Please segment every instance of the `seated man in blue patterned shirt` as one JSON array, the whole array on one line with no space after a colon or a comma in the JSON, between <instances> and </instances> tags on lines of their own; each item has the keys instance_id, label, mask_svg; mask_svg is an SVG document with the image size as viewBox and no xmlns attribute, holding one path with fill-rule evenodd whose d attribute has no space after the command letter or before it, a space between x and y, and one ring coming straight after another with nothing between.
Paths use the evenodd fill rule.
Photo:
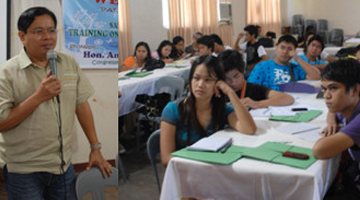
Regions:
<instances>
[{"instance_id":1,"label":"seated man in blue patterned shirt","mask_svg":"<svg viewBox=\"0 0 360 200\"><path fill-rule=\"evenodd\" d=\"M249 77L248 82L266 86L274 90L279 90L279 85L295 81L307 79L312 80L320 80L320 71L314 66L306 62L297 56L296 48L297 44L295 38L289 35L285 35L279 38L278 43L276 47L276 51L277 57L272 60L263 61L256 65ZM293 59L299 64L290 63L291 59Z\"/></svg>"}]
</instances>

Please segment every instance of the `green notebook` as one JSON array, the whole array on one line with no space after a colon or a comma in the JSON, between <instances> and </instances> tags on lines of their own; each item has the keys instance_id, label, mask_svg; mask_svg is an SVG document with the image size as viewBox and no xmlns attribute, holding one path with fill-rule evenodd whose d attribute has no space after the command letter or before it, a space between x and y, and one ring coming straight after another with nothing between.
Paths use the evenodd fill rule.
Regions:
<instances>
[{"instance_id":1,"label":"green notebook","mask_svg":"<svg viewBox=\"0 0 360 200\"><path fill-rule=\"evenodd\" d=\"M171 155L174 156L181 157L194 160L218 164L228 165L234 162L242 157L242 152L244 152L247 148L248 147L244 147L236 146L232 145L225 153L221 153L220 151L216 152L201 151L189 150L186 148L177 151L172 153Z\"/></svg>"},{"instance_id":2,"label":"green notebook","mask_svg":"<svg viewBox=\"0 0 360 200\"><path fill-rule=\"evenodd\" d=\"M136 72L136 70L134 70L126 74L125 75L125 76L130 77L142 77L152 74L152 72Z\"/></svg>"},{"instance_id":3,"label":"green notebook","mask_svg":"<svg viewBox=\"0 0 360 200\"><path fill-rule=\"evenodd\" d=\"M295 122L308 122L310 121L321 114L323 112L320 110L309 110L309 111L301 113L297 113L295 116L273 116L269 118L269 120L278 121Z\"/></svg>"},{"instance_id":4,"label":"green notebook","mask_svg":"<svg viewBox=\"0 0 360 200\"><path fill-rule=\"evenodd\" d=\"M313 156L312 151L312 149L301 147L293 146L285 144L274 142L268 142L256 148L252 148L247 150L248 151L243 152L243 156L246 157L262 160L274 163L286 165L299 168L305 169L312 165L317 159ZM304 160L300 159L293 158L287 157L282 156L282 153L286 151L289 151L297 153L301 153L309 155L309 159Z\"/></svg>"}]
</instances>

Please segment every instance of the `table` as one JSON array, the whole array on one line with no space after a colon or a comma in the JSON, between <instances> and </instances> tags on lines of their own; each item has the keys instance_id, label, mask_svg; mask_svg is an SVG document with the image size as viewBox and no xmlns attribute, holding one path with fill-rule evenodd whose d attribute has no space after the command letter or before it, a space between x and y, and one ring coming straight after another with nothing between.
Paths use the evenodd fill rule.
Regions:
<instances>
[{"instance_id":1,"label":"table","mask_svg":"<svg viewBox=\"0 0 360 200\"><path fill-rule=\"evenodd\" d=\"M167 166L162 187L160 200L178 199L182 197L192 197L200 199L309 199L322 199L335 177L337 171L340 155L335 158L326 160L319 160L306 169L302 169L246 158L242 158L230 165L220 165L201 162L177 157L173 157ZM274 128L288 124L284 122L274 122L262 117L255 119L258 129L255 135L245 135L230 129L223 130L216 133L211 137L233 137L234 145L242 145L247 144L255 146L259 145L267 141L291 141L293 145L312 148L314 142L307 141L292 135L277 131ZM296 98L295 104L308 105L325 110L322 114L309 123L324 128L327 111L325 104L322 100L315 99L316 94L301 94L293 94Z\"/></svg>"},{"instance_id":2,"label":"table","mask_svg":"<svg viewBox=\"0 0 360 200\"><path fill-rule=\"evenodd\" d=\"M182 65L186 67L179 68L169 67L169 65L173 66L180 62L176 62L167 65L163 68L154 70L152 74L144 77L138 78L133 77L125 79L118 80L118 89L122 95L118 100L118 116L122 116L132 112L144 105L135 102L135 97L139 94L143 94L154 95L154 85L156 80L163 76L175 76L186 77L190 70L190 60L186 60L182 61ZM130 71L126 71L124 72L120 72L119 75L124 75Z\"/></svg>"},{"instance_id":3,"label":"table","mask_svg":"<svg viewBox=\"0 0 360 200\"><path fill-rule=\"evenodd\" d=\"M351 38L345 41L345 46L348 47L352 46L356 46L360 44L360 38Z\"/></svg>"}]
</instances>

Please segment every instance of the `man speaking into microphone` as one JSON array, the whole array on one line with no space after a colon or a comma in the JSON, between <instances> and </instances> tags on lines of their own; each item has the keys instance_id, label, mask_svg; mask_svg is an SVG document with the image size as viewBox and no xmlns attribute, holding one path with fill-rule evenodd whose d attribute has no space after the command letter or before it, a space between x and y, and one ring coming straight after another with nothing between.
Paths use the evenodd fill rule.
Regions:
<instances>
[{"instance_id":1,"label":"man speaking into microphone","mask_svg":"<svg viewBox=\"0 0 360 200\"><path fill-rule=\"evenodd\" d=\"M18 20L18 35L24 47L20 53L3 64L0 68L0 157L5 161L4 174L5 184L9 199L23 200L40 199L76 199L75 186L76 177L71 161L71 140L74 133L75 114L89 141L91 149L88 168L93 165L100 168L104 177L112 173L111 166L103 157L100 151L101 145L97 138L91 109L87 100L94 92L93 88L79 67L78 63L70 56L60 52L51 51L55 48L57 41L57 21L53 12L43 7L33 7L23 12Z\"/></svg>"}]
</instances>

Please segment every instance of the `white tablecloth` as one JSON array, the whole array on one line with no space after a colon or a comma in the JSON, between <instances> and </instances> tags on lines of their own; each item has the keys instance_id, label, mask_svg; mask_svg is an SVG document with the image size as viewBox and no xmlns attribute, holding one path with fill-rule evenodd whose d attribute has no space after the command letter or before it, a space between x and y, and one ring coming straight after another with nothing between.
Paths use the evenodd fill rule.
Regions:
<instances>
[{"instance_id":1,"label":"white tablecloth","mask_svg":"<svg viewBox=\"0 0 360 200\"><path fill-rule=\"evenodd\" d=\"M142 105L135 102L135 97L139 94L143 94L154 95L154 84L156 80L163 76L181 76L188 73L190 69L190 65L189 61L182 65L187 65L183 68L175 68L167 67L160 69L153 70L153 74L140 78L134 77L122 80L118 80L118 89L122 95L118 100L118 116L122 116L134 111L142 106ZM129 71L119 73L119 76L124 74L129 73ZM175 64L170 64L173 65Z\"/></svg>"},{"instance_id":2,"label":"white tablecloth","mask_svg":"<svg viewBox=\"0 0 360 200\"><path fill-rule=\"evenodd\" d=\"M230 165L220 165L200 162L177 157L172 158L168 164L162 186L161 197L162 200L169 200L178 199L182 197L193 197L199 199L289 199L293 200L300 199L322 199L334 179L338 168L339 157L327 160L318 160L307 169L303 169L246 158L242 158ZM258 129L255 136L245 135L230 129L225 130L215 133L212 137L233 137L234 141L234 145L240 145L257 146L268 141L291 141L290 145L312 148L314 142L307 141L298 137L277 131L275 128L289 124L284 122L274 122L264 118L255 118ZM320 127L324 127L327 112L323 100L315 99L316 94L294 94L296 100L295 104L308 105L325 110L322 114L309 123Z\"/></svg>"}]
</instances>

